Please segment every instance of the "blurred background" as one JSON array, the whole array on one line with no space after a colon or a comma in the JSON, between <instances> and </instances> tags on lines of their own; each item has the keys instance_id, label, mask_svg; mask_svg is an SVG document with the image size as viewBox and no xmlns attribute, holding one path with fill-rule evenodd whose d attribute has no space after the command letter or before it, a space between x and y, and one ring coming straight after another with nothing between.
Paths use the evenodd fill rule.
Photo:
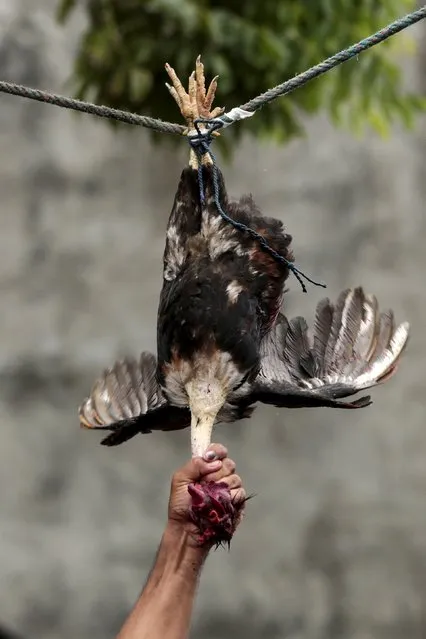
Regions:
<instances>
[{"instance_id":1,"label":"blurred background","mask_svg":"<svg viewBox=\"0 0 426 639\"><path fill-rule=\"evenodd\" d=\"M426 92L426 25L422 23L373 50L224 132L220 159L231 195L251 191L264 212L283 219L293 238L297 262L309 275L326 282L331 298L347 287L361 284L412 325L412 338L397 377L374 393L374 406L352 414L324 409L292 411L259 408L252 420L218 428L215 438L228 446L248 491L256 493L229 553L218 550L205 566L194 619L193 637L260 639L419 639L426 636L426 444L424 366L426 354L426 251L426 122L420 99ZM189 153L185 143L171 144L138 127L111 128L107 121L0 94L0 433L0 624L23 639L113 638L141 589L153 561L165 521L170 476L190 455L189 432L141 436L116 449L101 448L98 434L78 429L77 408L100 371L117 357L154 348L165 229L179 175ZM0 0L0 78L69 95L77 95L179 122L179 115L164 86L163 64L167 60L186 76L199 52L203 53L207 75L221 71L217 103L232 107L383 26L414 6L414 2L272 2L235 4L202 3L207 31L199 31L193 2L69 2L65 23L59 25L56 0ZM312 286L306 296L291 278L286 313L311 318L323 291ZM142 19L135 32L127 32L135 6ZM266 18L262 24L254 8Z\"/></svg>"}]
</instances>

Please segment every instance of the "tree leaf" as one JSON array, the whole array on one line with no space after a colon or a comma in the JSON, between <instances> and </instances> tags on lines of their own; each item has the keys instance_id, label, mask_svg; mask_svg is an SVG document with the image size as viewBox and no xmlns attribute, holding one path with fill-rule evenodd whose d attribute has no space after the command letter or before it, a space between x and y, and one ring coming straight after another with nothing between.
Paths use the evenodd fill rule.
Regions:
<instances>
[{"instance_id":1,"label":"tree leaf","mask_svg":"<svg viewBox=\"0 0 426 639\"><path fill-rule=\"evenodd\" d=\"M208 78L220 74L216 103L230 109L283 82L360 39L370 35L403 13L416 7L416 0L306 0L302 3L291 0L247 0L243 2L221 0L86 0L87 26L80 43L74 67L74 81L82 98L94 97L102 104L170 121L178 121L178 111L163 85L167 80L163 63L170 62L182 78L188 77L194 66L196 56L201 52ZM423 96L406 94L398 57L410 50L412 39L408 32L395 36L297 90L268 104L253 117L226 130L217 143L229 157L236 141L245 133L283 143L304 133L303 113L314 114L326 110L335 124L349 127L360 134L369 127L384 136L395 119L412 128L417 113L426 110ZM77 5L77 0L62 0L58 10L58 19L66 22ZM161 143L176 144L181 140L172 136L154 135L153 139Z\"/></svg>"}]
</instances>

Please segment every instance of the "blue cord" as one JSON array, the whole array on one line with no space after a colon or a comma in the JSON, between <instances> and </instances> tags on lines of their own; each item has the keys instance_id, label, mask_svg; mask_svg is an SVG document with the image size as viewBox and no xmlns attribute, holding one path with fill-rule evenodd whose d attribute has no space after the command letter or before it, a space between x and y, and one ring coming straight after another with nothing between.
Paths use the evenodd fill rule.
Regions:
<instances>
[{"instance_id":1,"label":"blue cord","mask_svg":"<svg viewBox=\"0 0 426 639\"><path fill-rule=\"evenodd\" d=\"M216 159L210 149L210 145L213 139L213 132L224 124L217 120L206 120L199 118L193 122L198 135L193 136L188 136L189 143L196 153L198 157L198 179L200 194L200 200L203 205L205 200L202 165L202 157L208 152L212 158L213 176L213 190L214 200L219 213L224 221L231 225L236 229L249 235L258 242L262 249L269 253L276 261L285 265L294 275L301 286L303 292L308 292L303 280L305 280L314 285L326 288L324 283L316 282L296 267L294 263L286 259L271 247L263 236L248 226L231 218L223 209L220 202L220 193L218 168ZM206 131L201 131L199 127L200 123L206 125Z\"/></svg>"}]
</instances>

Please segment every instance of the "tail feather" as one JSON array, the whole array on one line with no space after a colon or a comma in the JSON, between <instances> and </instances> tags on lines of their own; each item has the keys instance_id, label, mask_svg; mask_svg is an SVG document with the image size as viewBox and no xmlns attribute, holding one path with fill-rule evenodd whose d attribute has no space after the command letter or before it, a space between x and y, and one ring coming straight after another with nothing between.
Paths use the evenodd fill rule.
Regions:
<instances>
[{"instance_id":1,"label":"tail feather","mask_svg":"<svg viewBox=\"0 0 426 639\"><path fill-rule=\"evenodd\" d=\"M353 347L354 355L351 367L345 372L349 375L354 376L362 372L368 366L375 351L379 327L379 319L378 304L375 297L366 295L363 301L363 313L358 333Z\"/></svg>"},{"instance_id":2,"label":"tail feather","mask_svg":"<svg viewBox=\"0 0 426 639\"><path fill-rule=\"evenodd\" d=\"M395 328L394 314L392 310L388 310L380 314L377 338L375 348L373 355L373 359L379 356L388 348L394 332Z\"/></svg>"},{"instance_id":3,"label":"tail feather","mask_svg":"<svg viewBox=\"0 0 426 639\"><path fill-rule=\"evenodd\" d=\"M365 389L388 379L395 371L400 357L408 341L409 325L405 322L395 328L392 310L380 314L376 296L366 295L361 287L356 289L344 291L339 297L334 314L325 351L323 369L323 383L336 383L340 380L344 380L358 389ZM318 306L317 315L324 311L324 304Z\"/></svg>"},{"instance_id":4,"label":"tail feather","mask_svg":"<svg viewBox=\"0 0 426 639\"><path fill-rule=\"evenodd\" d=\"M333 320L334 308L329 299L327 298L319 302L316 312L314 330L313 349L320 366L318 376L321 376L325 374L324 366L325 354Z\"/></svg>"},{"instance_id":5,"label":"tail feather","mask_svg":"<svg viewBox=\"0 0 426 639\"><path fill-rule=\"evenodd\" d=\"M334 307L333 312L333 316L324 356L324 369L327 374L333 371L333 367L332 367L335 349L339 336L342 324L342 317L345 305L347 295L351 292L347 289L340 294Z\"/></svg>"},{"instance_id":6,"label":"tail feather","mask_svg":"<svg viewBox=\"0 0 426 639\"><path fill-rule=\"evenodd\" d=\"M302 360L309 365L312 355L307 323L303 317L297 317L289 320L286 336L286 347L284 352L286 363L290 371L292 377L298 377L304 372L301 370Z\"/></svg>"},{"instance_id":7,"label":"tail feather","mask_svg":"<svg viewBox=\"0 0 426 639\"><path fill-rule=\"evenodd\" d=\"M365 389L375 384L380 383L389 378L396 370L399 360L407 342L409 326L408 323L404 323L397 327L392 336L388 345L378 357L371 361L366 369L356 380L356 387L360 389Z\"/></svg>"},{"instance_id":8,"label":"tail feather","mask_svg":"<svg viewBox=\"0 0 426 639\"><path fill-rule=\"evenodd\" d=\"M338 400L386 381L395 373L401 356L408 341L409 323L403 323L395 327L392 311L388 311L380 314L376 298L363 292L362 288L343 291L334 307L327 299L317 305L313 342L310 340L306 323L303 318L296 318L288 322L288 330L281 333L281 346L277 342L278 333L263 347L261 368L252 395L260 401L280 406L333 406L357 408L372 403L369 396L347 404Z\"/></svg>"},{"instance_id":9,"label":"tail feather","mask_svg":"<svg viewBox=\"0 0 426 639\"><path fill-rule=\"evenodd\" d=\"M333 367L338 370L343 369L351 364L353 353L353 347L358 334L362 320L363 312L363 298L361 289L358 288L348 293L342 314L341 322L341 326L338 339L335 348L333 359Z\"/></svg>"}]
</instances>

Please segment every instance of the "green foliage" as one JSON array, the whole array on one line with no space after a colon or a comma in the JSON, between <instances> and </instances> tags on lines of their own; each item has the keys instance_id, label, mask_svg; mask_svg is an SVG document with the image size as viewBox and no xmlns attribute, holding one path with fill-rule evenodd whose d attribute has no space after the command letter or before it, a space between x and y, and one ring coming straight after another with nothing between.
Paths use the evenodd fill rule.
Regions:
<instances>
[{"instance_id":1,"label":"green foliage","mask_svg":"<svg viewBox=\"0 0 426 639\"><path fill-rule=\"evenodd\" d=\"M198 53L202 54L208 76L220 75L216 104L231 108L280 83L377 30L415 7L416 0L232 0L86 0L85 5L89 24L82 38L75 66L76 93L78 97L115 107L171 121L179 121L179 112L163 84L167 79L163 64L169 61L182 79L189 76ZM357 131L369 126L380 134L386 134L392 121L397 118L410 127L417 111L425 109L425 98L404 92L402 74L398 62L398 54L404 53L410 36L404 32L373 48L302 88L266 106L255 116L228 129L223 141L239 138L245 131L282 142L303 132L302 113L313 114L325 108L336 123L347 125ZM58 15L65 22L80 0L62 0ZM156 136L155 139L176 139L168 136Z\"/></svg>"}]
</instances>

